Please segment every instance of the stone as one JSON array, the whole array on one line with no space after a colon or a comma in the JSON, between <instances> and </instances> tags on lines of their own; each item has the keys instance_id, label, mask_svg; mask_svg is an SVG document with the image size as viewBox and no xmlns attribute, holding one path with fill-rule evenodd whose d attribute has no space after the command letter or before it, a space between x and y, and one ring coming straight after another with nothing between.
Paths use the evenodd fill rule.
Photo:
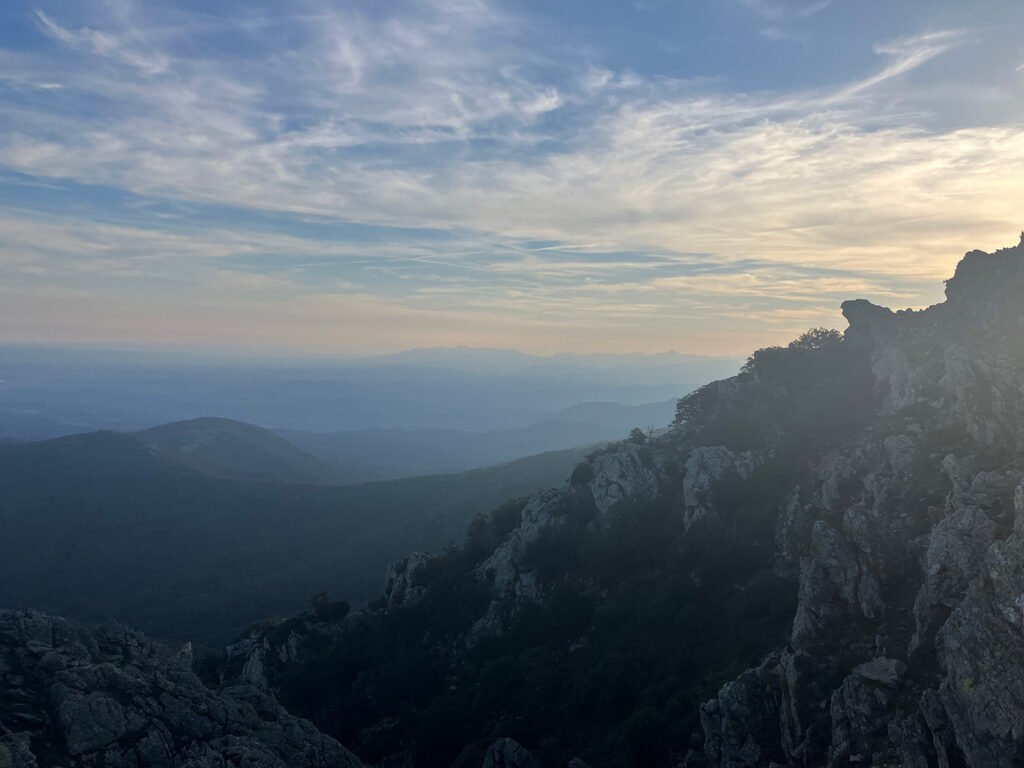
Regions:
<instances>
[{"instance_id":1,"label":"stone","mask_svg":"<svg viewBox=\"0 0 1024 768\"><path fill-rule=\"evenodd\" d=\"M705 737L704 753L709 763L724 768L754 768L783 757L777 734L779 715L782 704L781 688L777 671L778 657L768 657L758 668L744 672L734 681L724 685L715 698L700 707L700 718Z\"/></svg>"},{"instance_id":2,"label":"stone","mask_svg":"<svg viewBox=\"0 0 1024 768\"><path fill-rule=\"evenodd\" d=\"M389 605L395 605L414 602L420 598L423 592L422 588L416 584L416 573L430 560L430 554L422 552L414 552L404 559L388 565L385 577L384 598Z\"/></svg>"},{"instance_id":3,"label":"stone","mask_svg":"<svg viewBox=\"0 0 1024 768\"><path fill-rule=\"evenodd\" d=\"M660 488L660 468L656 465L651 465L645 457L654 455L652 451L634 443L626 442L618 445L614 450L600 455L595 458L592 465L592 475L588 485L599 516L604 517L619 504L629 499L648 499L656 496Z\"/></svg>"},{"instance_id":4,"label":"stone","mask_svg":"<svg viewBox=\"0 0 1024 768\"><path fill-rule=\"evenodd\" d=\"M737 458L731 451L723 446L700 447L692 450L686 461L682 487L685 512L685 523L687 527L702 519L715 509L714 498L715 485L731 475L738 477ZM748 471L745 461L743 467L745 472Z\"/></svg>"},{"instance_id":5,"label":"stone","mask_svg":"<svg viewBox=\"0 0 1024 768\"><path fill-rule=\"evenodd\" d=\"M487 750L481 768L540 768L540 764L529 751L513 739L507 738L498 738Z\"/></svg>"},{"instance_id":6,"label":"stone","mask_svg":"<svg viewBox=\"0 0 1024 768\"><path fill-rule=\"evenodd\" d=\"M39 761L34 751L37 740L46 747L47 761L58 760L67 765L104 765L113 768L229 766L244 765L258 768L359 768L363 763L333 740L319 733L310 723L288 715L271 697L250 686L233 686L216 690L206 687L182 661L181 656L124 627L108 626L94 629L34 612L0 611L0 668L20 680L17 696L8 690L0 700L0 766L7 768L33 768ZM18 701L33 706L33 718L21 718Z\"/></svg>"}]
</instances>

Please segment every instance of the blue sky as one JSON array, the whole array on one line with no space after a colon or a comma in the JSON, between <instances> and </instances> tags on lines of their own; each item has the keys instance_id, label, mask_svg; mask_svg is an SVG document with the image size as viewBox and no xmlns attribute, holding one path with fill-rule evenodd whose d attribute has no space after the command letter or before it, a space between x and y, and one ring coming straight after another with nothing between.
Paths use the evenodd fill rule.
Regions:
<instances>
[{"instance_id":1,"label":"blue sky","mask_svg":"<svg viewBox=\"0 0 1024 768\"><path fill-rule=\"evenodd\" d=\"M237 350L304 350L347 354L463 344L539 352L658 351L735 354L789 339L811 325L843 326L838 303L860 296L894 307L922 306L941 300L942 282L965 250L1013 244L1024 221L1020 179L1024 178L1024 3L1006 1L744 0L507 2L139 2L124 0L22 3L0 5L0 341L108 344L169 343Z\"/></svg>"}]
</instances>

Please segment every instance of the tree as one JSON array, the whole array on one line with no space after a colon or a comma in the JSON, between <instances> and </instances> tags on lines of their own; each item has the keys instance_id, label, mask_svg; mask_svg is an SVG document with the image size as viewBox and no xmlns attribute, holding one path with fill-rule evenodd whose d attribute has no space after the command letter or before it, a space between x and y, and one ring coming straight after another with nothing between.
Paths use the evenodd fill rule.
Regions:
<instances>
[{"instance_id":1,"label":"tree","mask_svg":"<svg viewBox=\"0 0 1024 768\"><path fill-rule=\"evenodd\" d=\"M831 347L840 344L843 340L843 336L838 330L821 327L816 327L810 329L789 344L789 348L811 351L816 351Z\"/></svg>"},{"instance_id":2,"label":"tree","mask_svg":"<svg viewBox=\"0 0 1024 768\"><path fill-rule=\"evenodd\" d=\"M678 424L687 423L699 423L707 419L710 415L710 411L718 396L717 382L711 382L690 393L677 401L674 423Z\"/></svg>"},{"instance_id":3,"label":"tree","mask_svg":"<svg viewBox=\"0 0 1024 768\"><path fill-rule=\"evenodd\" d=\"M323 621L338 621L346 617L350 611L350 604L344 601L332 601L328 593L324 591L313 596L309 601L309 605L312 612L317 618Z\"/></svg>"}]
</instances>

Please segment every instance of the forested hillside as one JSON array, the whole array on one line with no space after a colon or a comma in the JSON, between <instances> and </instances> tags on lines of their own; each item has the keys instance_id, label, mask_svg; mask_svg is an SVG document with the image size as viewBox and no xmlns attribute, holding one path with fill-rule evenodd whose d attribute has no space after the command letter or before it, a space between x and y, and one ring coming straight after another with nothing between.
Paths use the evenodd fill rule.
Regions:
<instances>
[{"instance_id":1,"label":"forested hillside","mask_svg":"<svg viewBox=\"0 0 1024 768\"><path fill-rule=\"evenodd\" d=\"M0 522L5 557L0 558L0 606L43 610L92 621L118 619L159 637L216 644L228 641L252 622L277 613L288 615L301 609L310 597L323 591L356 603L372 598L382 587L386 564L413 549L438 551L463 539L467 522L480 510L497 508L504 500L562 483L585 451L556 452L470 472L339 487L269 480L323 465L276 461L281 455L233 450L228 467L225 456L209 453L209 446L183 455L153 447L157 438L168 440L169 429L141 436L99 433L0 447ZM173 434L184 435L195 429L174 425ZM299 452L283 452L291 460Z\"/></svg>"}]
</instances>

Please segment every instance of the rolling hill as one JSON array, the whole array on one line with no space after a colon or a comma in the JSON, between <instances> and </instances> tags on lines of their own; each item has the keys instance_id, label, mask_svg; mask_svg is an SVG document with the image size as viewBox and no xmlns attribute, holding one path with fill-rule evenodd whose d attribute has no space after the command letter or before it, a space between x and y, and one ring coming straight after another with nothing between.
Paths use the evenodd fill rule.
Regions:
<instances>
[{"instance_id":1,"label":"rolling hill","mask_svg":"<svg viewBox=\"0 0 1024 768\"><path fill-rule=\"evenodd\" d=\"M91 621L118 619L160 637L219 643L232 638L250 622L273 613L292 613L314 594L327 590L333 597L361 603L379 591L387 564L412 550L439 550L462 539L468 520L510 498L562 483L586 451L582 449L552 453L464 473L344 486L302 484L275 479L307 466L288 462L297 455L276 443L237 439L264 435L230 423L228 432L251 453L221 452L216 439L181 457L180 450L197 431L195 426L173 425L137 436L102 431L41 442L0 446L0 530L4 531L0 564L0 607L39 609ZM242 461L246 456L260 469L247 468ZM286 460L275 470L273 456ZM207 434L209 422L197 432Z\"/></svg>"},{"instance_id":2,"label":"rolling hill","mask_svg":"<svg viewBox=\"0 0 1024 768\"><path fill-rule=\"evenodd\" d=\"M149 450L168 462L216 476L315 484L340 484L358 482L375 476L369 468L360 468L354 459L347 462L327 462L301 450L287 440L266 429L229 419L213 418L201 418L163 425L133 434Z\"/></svg>"}]
</instances>

